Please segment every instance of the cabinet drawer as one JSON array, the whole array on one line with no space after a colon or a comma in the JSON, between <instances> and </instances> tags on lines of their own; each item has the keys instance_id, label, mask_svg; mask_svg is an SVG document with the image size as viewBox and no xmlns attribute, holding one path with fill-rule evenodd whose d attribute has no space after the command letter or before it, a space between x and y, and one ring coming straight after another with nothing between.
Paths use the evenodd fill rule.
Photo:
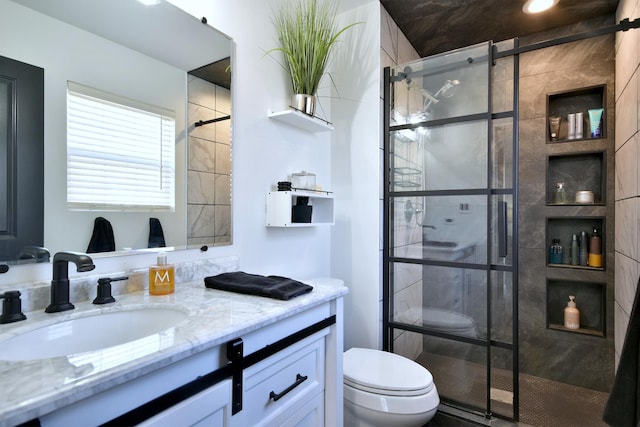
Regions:
<instances>
[{"instance_id":1,"label":"cabinet drawer","mask_svg":"<svg viewBox=\"0 0 640 427\"><path fill-rule=\"evenodd\" d=\"M245 425L257 426L278 424L277 420L283 420L288 418L294 413L307 404L324 389L324 362L325 332L321 331L245 370L244 375L244 411Z\"/></svg>"}]
</instances>

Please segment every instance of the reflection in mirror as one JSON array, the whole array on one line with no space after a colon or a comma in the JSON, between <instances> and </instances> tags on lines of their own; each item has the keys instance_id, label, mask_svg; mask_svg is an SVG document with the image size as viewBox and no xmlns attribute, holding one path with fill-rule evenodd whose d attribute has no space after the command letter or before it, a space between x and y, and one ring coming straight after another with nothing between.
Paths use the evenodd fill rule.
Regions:
<instances>
[{"instance_id":1,"label":"reflection in mirror","mask_svg":"<svg viewBox=\"0 0 640 427\"><path fill-rule=\"evenodd\" d=\"M179 249L189 246L231 244L231 119L197 127L193 123L231 115L230 71L232 40L166 1L147 7L135 0L0 0L0 37L11 42L0 45L0 56L44 70L44 118L35 119L36 123L44 123L43 138L44 178L37 179L42 170L33 172L29 179L45 183L43 192L27 192L20 176L16 176L15 193L44 205L44 218L40 222L41 236L15 248L8 243L15 236L0 236L0 261L11 262L33 262L47 258L41 251L20 250L29 246L46 249L52 254L59 251L87 251L97 217L107 219L113 230L115 252L105 252L112 255L150 247L153 218L158 220L168 249ZM68 81L175 113L175 207L172 211L107 209L96 210L71 208L67 201L67 131L66 102ZM14 117L16 123L30 123L30 118L20 114ZM12 172L4 159L0 168ZM26 143L18 138L17 147ZM0 109L0 116L7 117L6 112ZM10 187L2 183L1 191ZM8 97L0 93L2 102Z\"/></svg>"}]
</instances>

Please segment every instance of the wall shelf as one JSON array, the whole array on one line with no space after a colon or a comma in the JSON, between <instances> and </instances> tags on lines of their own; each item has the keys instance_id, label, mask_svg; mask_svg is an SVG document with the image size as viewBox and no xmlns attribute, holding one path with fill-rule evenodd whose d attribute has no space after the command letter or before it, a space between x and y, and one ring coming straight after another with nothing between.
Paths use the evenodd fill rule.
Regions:
<instances>
[{"instance_id":1,"label":"wall shelf","mask_svg":"<svg viewBox=\"0 0 640 427\"><path fill-rule=\"evenodd\" d=\"M334 198L332 192L320 191L293 190L291 191L274 191L267 193L266 202L266 225L269 227L284 227L288 228L303 227L309 227L321 225L330 225L334 224ZM308 204L313 207L311 218L311 222L292 222L292 207L296 205L298 197L308 197L309 201Z\"/></svg>"},{"instance_id":2,"label":"wall shelf","mask_svg":"<svg viewBox=\"0 0 640 427\"><path fill-rule=\"evenodd\" d=\"M603 205L606 200L606 158L604 150L594 152L587 152L557 155L548 155L547 160L547 168L546 179L547 193L546 197L547 205L560 206L564 205L585 206ZM585 204L575 203L576 191L593 191L595 203ZM555 190L558 182L564 182L567 202L563 204L554 203Z\"/></svg>"},{"instance_id":3,"label":"wall shelf","mask_svg":"<svg viewBox=\"0 0 640 427\"><path fill-rule=\"evenodd\" d=\"M602 120L603 124L601 137L597 138L592 138L590 134L588 110L595 108L604 108L606 105L606 85L599 85L597 86L589 87L549 94L547 96L547 118L551 116L561 116L561 122L559 134L556 140L551 139L548 121L547 124L547 143L556 143L580 141L606 138L606 110L604 111ZM569 113L583 112L583 138L568 139L568 130L567 117Z\"/></svg>"},{"instance_id":4,"label":"wall shelf","mask_svg":"<svg viewBox=\"0 0 640 427\"><path fill-rule=\"evenodd\" d=\"M310 116L298 110L297 110L291 108L286 110L275 112L269 111L268 115L270 118L302 129L314 133L334 130L334 126L329 122L314 116Z\"/></svg>"},{"instance_id":5,"label":"wall shelf","mask_svg":"<svg viewBox=\"0 0 640 427\"><path fill-rule=\"evenodd\" d=\"M605 336L606 327L605 316L606 294L606 284L590 282L547 279L547 328L550 329L587 335L601 337ZM580 329L569 329L564 327L564 310L569 300L569 295L576 296L577 307L580 312Z\"/></svg>"}]
</instances>

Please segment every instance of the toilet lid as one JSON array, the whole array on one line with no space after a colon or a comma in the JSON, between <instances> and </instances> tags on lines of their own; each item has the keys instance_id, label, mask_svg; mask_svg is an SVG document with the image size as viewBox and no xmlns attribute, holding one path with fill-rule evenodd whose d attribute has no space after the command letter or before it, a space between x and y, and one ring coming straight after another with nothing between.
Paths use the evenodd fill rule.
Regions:
<instances>
[{"instance_id":1,"label":"toilet lid","mask_svg":"<svg viewBox=\"0 0 640 427\"><path fill-rule=\"evenodd\" d=\"M463 314L447 310L435 308L425 308L423 311L423 325L436 329L448 331L462 331L473 330L474 326L474 322L472 318Z\"/></svg>"},{"instance_id":2,"label":"toilet lid","mask_svg":"<svg viewBox=\"0 0 640 427\"><path fill-rule=\"evenodd\" d=\"M396 354L377 350L358 348L353 348L344 353L343 360L344 383L352 387L377 394L411 396L425 394L433 388L433 378L430 372L425 368L412 360Z\"/></svg>"}]
</instances>

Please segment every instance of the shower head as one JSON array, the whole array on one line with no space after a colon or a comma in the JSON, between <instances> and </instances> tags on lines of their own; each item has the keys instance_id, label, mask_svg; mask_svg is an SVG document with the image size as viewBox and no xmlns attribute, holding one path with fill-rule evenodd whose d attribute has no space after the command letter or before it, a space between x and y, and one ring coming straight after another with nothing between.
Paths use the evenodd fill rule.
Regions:
<instances>
[{"instance_id":1,"label":"shower head","mask_svg":"<svg viewBox=\"0 0 640 427\"><path fill-rule=\"evenodd\" d=\"M456 79L452 80L446 80L443 86L436 92L435 97L439 97L438 96L446 98L450 98L455 95L457 91L460 84L460 81Z\"/></svg>"},{"instance_id":2,"label":"shower head","mask_svg":"<svg viewBox=\"0 0 640 427\"><path fill-rule=\"evenodd\" d=\"M455 79L453 80L446 80L441 88L433 94L426 89L421 89L421 92L425 99L424 98L423 112L426 112L432 104L437 104L441 98L450 98L454 96L457 92L460 82L459 80Z\"/></svg>"}]
</instances>

